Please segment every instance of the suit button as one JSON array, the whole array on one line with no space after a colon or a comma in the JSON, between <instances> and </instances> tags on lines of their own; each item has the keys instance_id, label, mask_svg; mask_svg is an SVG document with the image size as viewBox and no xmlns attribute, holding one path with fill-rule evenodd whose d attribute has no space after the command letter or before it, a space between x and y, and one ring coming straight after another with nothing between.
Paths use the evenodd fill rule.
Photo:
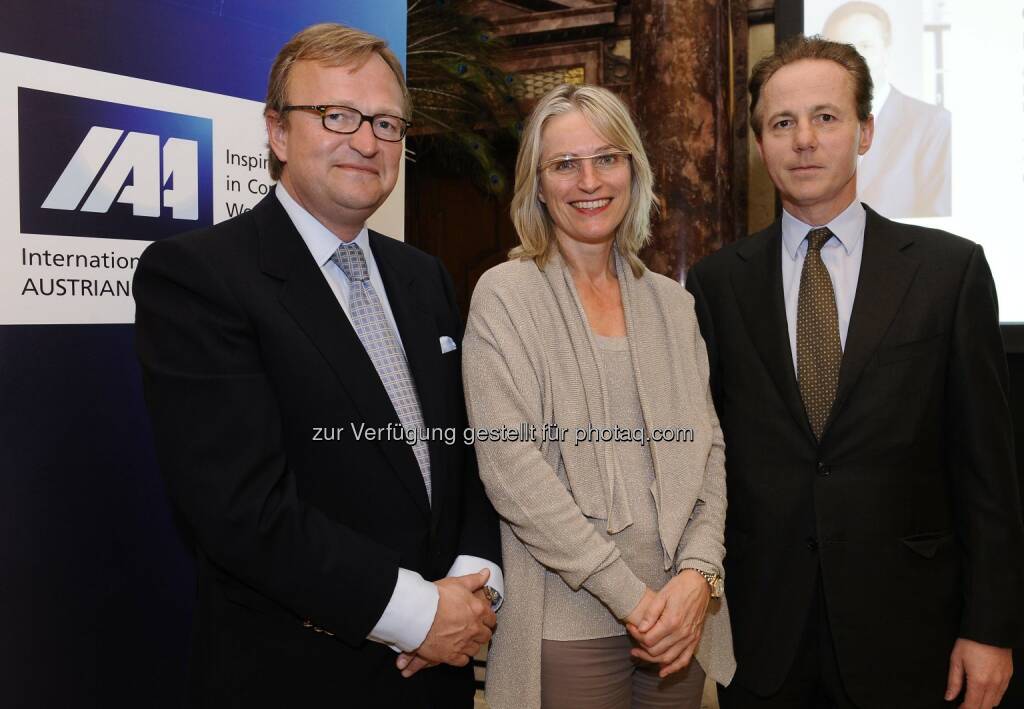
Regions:
<instances>
[{"instance_id":1,"label":"suit button","mask_svg":"<svg viewBox=\"0 0 1024 709\"><path fill-rule=\"evenodd\" d=\"M818 549L818 544L817 540L813 537L807 537L805 541L806 541L806 546L808 550L815 551Z\"/></svg>"},{"instance_id":2,"label":"suit button","mask_svg":"<svg viewBox=\"0 0 1024 709\"><path fill-rule=\"evenodd\" d=\"M819 476L826 477L831 474L831 466L825 464L821 462L818 462L817 467L817 473Z\"/></svg>"}]
</instances>

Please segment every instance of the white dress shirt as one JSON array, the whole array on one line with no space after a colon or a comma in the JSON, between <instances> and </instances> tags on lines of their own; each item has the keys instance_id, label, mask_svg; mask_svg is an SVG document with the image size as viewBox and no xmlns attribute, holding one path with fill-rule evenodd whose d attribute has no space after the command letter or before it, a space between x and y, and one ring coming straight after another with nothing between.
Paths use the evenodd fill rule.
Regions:
<instances>
[{"instance_id":1,"label":"white dress shirt","mask_svg":"<svg viewBox=\"0 0 1024 709\"><path fill-rule=\"evenodd\" d=\"M434 620L439 599L437 587L416 572L400 567L396 585L389 602L378 622L367 637L371 640L389 645L396 651L413 651L422 644ZM294 200L282 184L277 183L275 194L302 238L350 322L351 316L349 303L351 284L341 268L330 259L341 242L336 236ZM369 240L368 229L364 226L354 240L362 249L366 262L370 283L381 302L387 319L404 351L401 339ZM466 575L488 567L490 575L486 585L505 595L501 568L486 559L468 555L459 555L448 572L449 576Z\"/></svg>"},{"instance_id":2,"label":"white dress shirt","mask_svg":"<svg viewBox=\"0 0 1024 709\"><path fill-rule=\"evenodd\" d=\"M845 352L848 329L856 292L862 258L866 213L860 202L855 199L844 211L826 225L834 235L822 247L821 256L831 280L836 300L841 346ZM806 236L814 227L802 222L783 209L781 263L784 298L794 371L797 372L797 315L801 274L807 250Z\"/></svg>"}]
</instances>

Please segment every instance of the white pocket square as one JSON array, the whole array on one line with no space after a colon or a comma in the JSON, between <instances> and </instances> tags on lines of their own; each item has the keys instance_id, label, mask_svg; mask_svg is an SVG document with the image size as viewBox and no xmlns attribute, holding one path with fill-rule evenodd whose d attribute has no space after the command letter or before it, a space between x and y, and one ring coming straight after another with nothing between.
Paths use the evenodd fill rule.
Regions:
<instances>
[{"instance_id":1,"label":"white pocket square","mask_svg":"<svg viewBox=\"0 0 1024 709\"><path fill-rule=\"evenodd\" d=\"M449 336L440 336L440 346L442 354L450 352L458 348L454 340Z\"/></svg>"}]
</instances>

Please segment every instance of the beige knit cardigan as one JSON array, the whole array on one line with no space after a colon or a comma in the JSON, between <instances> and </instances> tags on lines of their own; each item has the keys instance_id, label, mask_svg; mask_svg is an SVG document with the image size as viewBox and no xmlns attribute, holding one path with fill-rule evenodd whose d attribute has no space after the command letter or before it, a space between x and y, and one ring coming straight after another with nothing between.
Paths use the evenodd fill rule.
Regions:
<instances>
[{"instance_id":1,"label":"beige knit cardigan","mask_svg":"<svg viewBox=\"0 0 1024 709\"><path fill-rule=\"evenodd\" d=\"M596 348L565 264L555 251L542 271L533 260L513 260L486 271L474 290L464 342L463 369L470 423L473 428L523 430L523 424L536 426L536 440L476 440L480 476L501 519L505 597L489 652L486 683L487 702L494 709L540 709L540 674L545 568L557 573L574 590L585 587L621 619L634 609L644 585L627 566L614 542L600 535L586 518L606 521L608 532L617 532L632 523L611 443L574 443L577 428L607 428L609 419ZM709 391L707 356L694 314L692 297L676 282L647 270L637 279L616 250L615 257L631 354L646 431L692 429L692 441L649 442L656 480L652 486L666 570L693 566L722 574L726 501L723 439ZM710 678L727 685L735 670L727 605L724 600L711 604L696 657ZM545 423L569 430L564 442L540 440Z\"/></svg>"}]
</instances>

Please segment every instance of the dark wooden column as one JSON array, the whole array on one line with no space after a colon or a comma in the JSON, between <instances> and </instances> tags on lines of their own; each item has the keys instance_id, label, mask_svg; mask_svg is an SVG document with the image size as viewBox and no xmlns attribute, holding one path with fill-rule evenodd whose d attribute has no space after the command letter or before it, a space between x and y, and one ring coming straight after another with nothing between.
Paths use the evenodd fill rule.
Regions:
<instances>
[{"instance_id":1,"label":"dark wooden column","mask_svg":"<svg viewBox=\"0 0 1024 709\"><path fill-rule=\"evenodd\" d=\"M690 266L745 232L746 148L746 92L747 0L632 0L632 22L633 104L654 171L661 215L654 220L652 243L642 256L651 269L679 280Z\"/></svg>"}]
</instances>

